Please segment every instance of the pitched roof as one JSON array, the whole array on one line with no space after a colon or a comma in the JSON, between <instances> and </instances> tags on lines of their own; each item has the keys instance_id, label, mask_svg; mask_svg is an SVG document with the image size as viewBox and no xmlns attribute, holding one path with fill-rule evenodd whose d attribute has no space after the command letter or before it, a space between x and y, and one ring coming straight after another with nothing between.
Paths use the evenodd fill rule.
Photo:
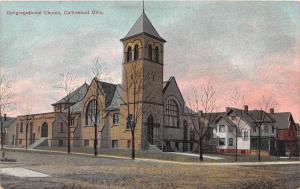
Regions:
<instances>
[{"instance_id":1,"label":"pitched roof","mask_svg":"<svg viewBox=\"0 0 300 189\"><path fill-rule=\"evenodd\" d=\"M221 116L222 116L226 117L223 115L226 115L226 112L213 112L209 113L204 113L204 115L210 116L210 120L213 122Z\"/></svg>"},{"instance_id":2,"label":"pitched roof","mask_svg":"<svg viewBox=\"0 0 300 189\"><path fill-rule=\"evenodd\" d=\"M82 100L84 97L86 93L88 88L88 85L89 84L85 83L82 85L72 92L71 91L70 98L70 103L76 103ZM51 105L62 104L67 103L67 98L65 95L65 97L56 102L57 103L55 103Z\"/></svg>"},{"instance_id":3,"label":"pitched roof","mask_svg":"<svg viewBox=\"0 0 300 189\"><path fill-rule=\"evenodd\" d=\"M5 122L4 120L3 123L4 128L8 128L16 119L15 117L7 117Z\"/></svg>"},{"instance_id":4,"label":"pitched roof","mask_svg":"<svg viewBox=\"0 0 300 189\"><path fill-rule=\"evenodd\" d=\"M249 124L261 121L262 118L263 120L264 123L268 123L270 122L274 123L275 121L269 114L262 110L252 110L246 111L241 109L233 108L229 108L228 112L227 110L227 115L232 111L234 112L245 121L249 123Z\"/></svg>"},{"instance_id":5,"label":"pitched roof","mask_svg":"<svg viewBox=\"0 0 300 189\"><path fill-rule=\"evenodd\" d=\"M228 123L232 126L236 126L236 124L229 119L226 115L222 114L216 118L214 122L216 123L218 121L222 118Z\"/></svg>"},{"instance_id":6,"label":"pitched roof","mask_svg":"<svg viewBox=\"0 0 300 189\"><path fill-rule=\"evenodd\" d=\"M276 128L281 129L285 129L289 128L290 114L290 112L279 112L281 113L277 113L271 114L272 118L276 120L275 125Z\"/></svg>"},{"instance_id":7,"label":"pitched roof","mask_svg":"<svg viewBox=\"0 0 300 189\"><path fill-rule=\"evenodd\" d=\"M144 11L143 11L141 15L137 20L125 37L121 39L121 41L125 40L129 38L137 36L143 34L150 35L150 36L155 38L158 40L163 41L161 42L166 42L158 33L146 15Z\"/></svg>"},{"instance_id":8,"label":"pitched roof","mask_svg":"<svg viewBox=\"0 0 300 189\"><path fill-rule=\"evenodd\" d=\"M254 121L252 117L245 111L241 109L233 108L229 108L229 111L227 111L227 116L231 110L232 111L234 112L243 119L245 119L243 120L249 123L252 123Z\"/></svg>"},{"instance_id":9,"label":"pitched roof","mask_svg":"<svg viewBox=\"0 0 300 189\"><path fill-rule=\"evenodd\" d=\"M121 102L122 104L122 100L120 96L121 94L121 84L118 84L116 87L113 97L110 104L107 108L107 110L119 109L120 107Z\"/></svg>"},{"instance_id":10,"label":"pitched roof","mask_svg":"<svg viewBox=\"0 0 300 189\"><path fill-rule=\"evenodd\" d=\"M163 94L165 92L168 87L170 83L173 78L175 79L174 76L171 76L168 81L163 81Z\"/></svg>"},{"instance_id":11,"label":"pitched roof","mask_svg":"<svg viewBox=\"0 0 300 189\"><path fill-rule=\"evenodd\" d=\"M105 107L108 107L111 103L114 96L117 85L115 84L105 82L101 81L98 81L98 83L101 87L103 91L105 98Z\"/></svg>"},{"instance_id":12,"label":"pitched roof","mask_svg":"<svg viewBox=\"0 0 300 189\"><path fill-rule=\"evenodd\" d=\"M250 117L255 121L257 122L258 121L262 121L262 118L264 122L272 122L276 121L270 116L271 115L262 110L251 110L247 112Z\"/></svg>"},{"instance_id":13,"label":"pitched roof","mask_svg":"<svg viewBox=\"0 0 300 189\"><path fill-rule=\"evenodd\" d=\"M83 100L82 102L82 100L78 102L71 106L70 109L72 113L77 113L81 112L81 108ZM63 111L67 112L69 110L66 109Z\"/></svg>"}]
</instances>

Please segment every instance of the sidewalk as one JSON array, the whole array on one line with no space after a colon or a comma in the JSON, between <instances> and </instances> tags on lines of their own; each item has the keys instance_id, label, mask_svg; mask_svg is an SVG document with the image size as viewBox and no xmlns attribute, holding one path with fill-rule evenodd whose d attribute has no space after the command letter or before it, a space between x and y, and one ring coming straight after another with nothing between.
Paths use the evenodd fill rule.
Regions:
<instances>
[{"instance_id":1,"label":"sidewalk","mask_svg":"<svg viewBox=\"0 0 300 189\"><path fill-rule=\"evenodd\" d=\"M195 157L199 157L199 154L188 153L180 152L165 152L168 153L180 155L191 156ZM203 155L204 158L215 160L221 160L225 158L223 158L209 155Z\"/></svg>"},{"instance_id":2,"label":"sidewalk","mask_svg":"<svg viewBox=\"0 0 300 189\"><path fill-rule=\"evenodd\" d=\"M191 165L196 166L194 165L201 166L232 166L236 165L239 166L260 165L286 165L293 164L300 165L300 161L280 161L260 162L210 162L182 162L165 160L153 159L141 158L137 158L133 161L138 162L145 162L164 163L182 165ZM6 148L7 150L16 151L24 151L38 153L60 154L66 154L67 156L67 152L57 151L44 150L36 149L30 149L26 150L21 148ZM127 160L131 160L131 158L130 157L126 157L109 155L105 155L99 154L101 155L97 155L97 157L109 158ZM72 151L70 155L74 155L90 157L94 157L94 155L92 154L73 152Z\"/></svg>"}]
</instances>

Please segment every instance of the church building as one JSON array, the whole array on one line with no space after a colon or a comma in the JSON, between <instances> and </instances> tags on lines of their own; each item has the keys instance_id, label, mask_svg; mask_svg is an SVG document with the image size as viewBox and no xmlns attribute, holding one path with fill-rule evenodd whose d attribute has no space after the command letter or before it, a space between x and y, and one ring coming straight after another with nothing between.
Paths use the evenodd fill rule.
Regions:
<instances>
[{"instance_id":1,"label":"church building","mask_svg":"<svg viewBox=\"0 0 300 189\"><path fill-rule=\"evenodd\" d=\"M65 117L69 106L71 103L71 126L70 130L71 146L93 147L95 136L95 121L96 123L96 135L98 142L98 147L110 149L111 148L126 149L131 148L132 140L132 135L130 129L130 124L135 123L135 147L139 150L143 150L163 148L170 151L188 151L190 147L187 107L174 77L170 77L167 81L163 81L164 71L164 44L167 41L161 37L150 21L144 11L143 11L126 36L119 40L123 43L123 60L119 63L122 68L122 84L107 83L94 78L90 84L85 83L69 95L68 104L66 97L53 104L53 112L32 115L18 116L17 120L14 127L16 139L14 145L24 147L26 140L29 140L26 145L34 147L42 144L46 144L50 146L67 146L68 130ZM29 125L28 129L27 137L25 137L23 125ZM98 116L94 116L96 111Z\"/></svg>"},{"instance_id":2,"label":"church building","mask_svg":"<svg viewBox=\"0 0 300 189\"><path fill-rule=\"evenodd\" d=\"M132 140L129 122L135 122L135 148L144 150L150 147L156 146L160 148L164 145L165 149L176 150L188 150L189 145L187 117L185 113L185 103L174 77L170 77L168 81L163 82L164 52L164 44L166 41L158 33L146 15L144 10L141 15L137 20L125 37L121 39L123 46L122 79L122 83L118 85L99 81L95 78L91 83L82 102L81 119L81 126L83 146L93 146L94 130L93 121L95 121L93 114L96 108L98 102L100 113L98 121L99 125L98 129L100 146L103 148L130 148ZM98 100L95 99L95 88L99 88L101 92L98 96Z\"/></svg>"}]
</instances>

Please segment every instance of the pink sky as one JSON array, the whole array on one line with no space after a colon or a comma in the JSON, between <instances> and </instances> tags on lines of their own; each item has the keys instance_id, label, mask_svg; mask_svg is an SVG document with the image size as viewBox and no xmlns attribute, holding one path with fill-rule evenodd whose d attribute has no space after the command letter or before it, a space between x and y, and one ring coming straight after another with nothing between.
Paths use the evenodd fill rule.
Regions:
<instances>
[{"instance_id":1,"label":"pink sky","mask_svg":"<svg viewBox=\"0 0 300 189\"><path fill-rule=\"evenodd\" d=\"M201 89L201 85L209 80L213 83L217 94L217 111L224 111L229 104L228 100L234 89L238 89L245 95L245 99L250 109L258 108L256 102L263 96L271 96L278 102L274 111L287 112L292 112L296 121L300 122L300 41L299 6L298 2L171 2L147 2L146 14L160 35L167 41L164 50L164 81L174 75L185 99L189 96L192 86ZM38 113L52 111L51 104L63 97L63 93L56 87L59 80L59 74L65 72L67 65L78 77L78 86L86 81L90 82L90 64L98 56L109 72L114 81L120 82L121 74L123 46L119 39L125 36L141 13L140 2L90 2L84 4L86 9L100 8L105 14L99 17L71 16L53 16L27 17L9 16L4 13L8 10L26 10L23 5L16 3L6 3L1 7L3 22L1 29L1 70L12 80L15 94L14 106L9 115L17 115L24 114L26 104L32 104L32 113ZM40 8L66 9L64 8L80 9L83 4L62 2L50 4L46 3L27 3L28 10Z\"/></svg>"}]
</instances>

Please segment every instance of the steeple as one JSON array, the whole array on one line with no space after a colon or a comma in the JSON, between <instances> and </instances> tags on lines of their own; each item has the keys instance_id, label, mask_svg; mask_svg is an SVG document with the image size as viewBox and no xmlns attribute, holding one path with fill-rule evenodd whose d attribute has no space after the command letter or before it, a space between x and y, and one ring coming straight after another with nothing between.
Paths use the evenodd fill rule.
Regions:
<instances>
[{"instance_id":1,"label":"steeple","mask_svg":"<svg viewBox=\"0 0 300 189\"><path fill-rule=\"evenodd\" d=\"M129 38L138 36L143 34L148 35L162 42L166 42L158 33L146 15L143 8L143 11L141 16L140 16L130 30L125 37L120 40L123 41Z\"/></svg>"}]
</instances>

